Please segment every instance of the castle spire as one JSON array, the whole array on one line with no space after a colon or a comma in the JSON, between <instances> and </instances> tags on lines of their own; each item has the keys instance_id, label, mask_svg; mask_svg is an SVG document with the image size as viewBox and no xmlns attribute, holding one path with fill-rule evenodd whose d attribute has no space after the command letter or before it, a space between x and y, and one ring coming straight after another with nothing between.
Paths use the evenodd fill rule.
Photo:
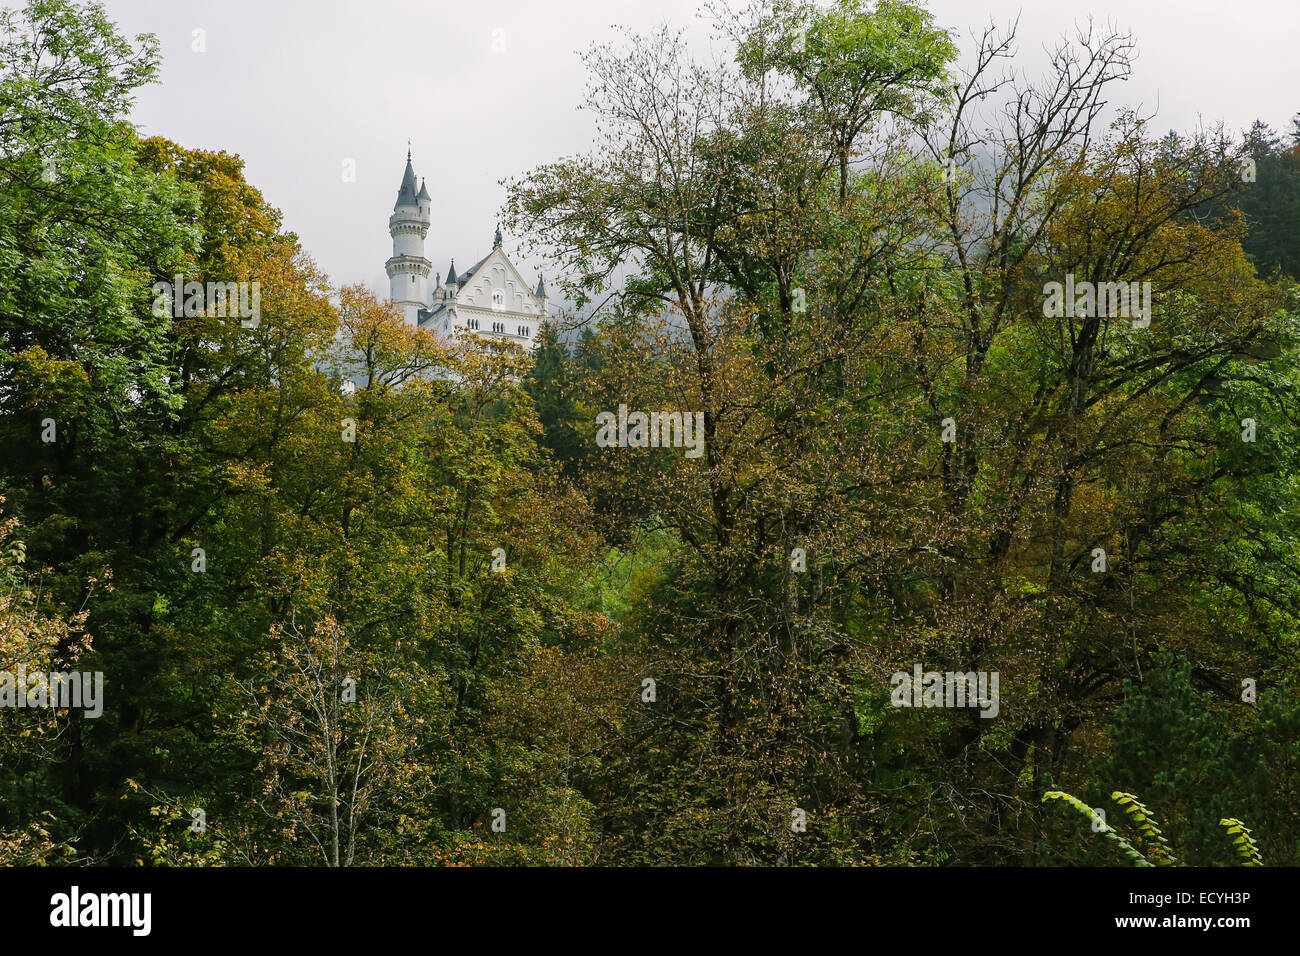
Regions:
<instances>
[{"instance_id":1,"label":"castle spire","mask_svg":"<svg viewBox=\"0 0 1300 956\"><path fill-rule=\"evenodd\" d=\"M418 200L416 186L416 178L414 173L409 148L408 156L402 181L400 187L397 201L394 207L394 211L403 205L412 206L418 206Z\"/></svg>"},{"instance_id":2,"label":"castle spire","mask_svg":"<svg viewBox=\"0 0 1300 956\"><path fill-rule=\"evenodd\" d=\"M390 281L390 298L400 306L408 324L418 326L420 312L430 303L427 280L431 270L431 263L425 256L424 243L430 225L429 198L426 191L417 196L409 139L408 155L397 199L389 220L389 230L393 245L393 253L384 266Z\"/></svg>"}]
</instances>

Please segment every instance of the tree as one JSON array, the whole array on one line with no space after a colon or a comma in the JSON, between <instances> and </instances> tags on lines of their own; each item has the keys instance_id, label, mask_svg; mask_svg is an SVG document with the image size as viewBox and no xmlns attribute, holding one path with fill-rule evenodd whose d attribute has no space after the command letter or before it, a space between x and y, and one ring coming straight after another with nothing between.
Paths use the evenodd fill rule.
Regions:
<instances>
[{"instance_id":1,"label":"tree","mask_svg":"<svg viewBox=\"0 0 1300 956\"><path fill-rule=\"evenodd\" d=\"M533 363L524 384L536 408L543 431L541 441L559 464L563 475L572 476L588 450L585 435L580 433L589 417L574 398L571 366L574 360L559 339L558 329L551 323L545 323L539 331Z\"/></svg>"},{"instance_id":2,"label":"tree","mask_svg":"<svg viewBox=\"0 0 1300 956\"><path fill-rule=\"evenodd\" d=\"M871 812L936 833L923 852L964 862L1037 857L1042 795L1077 758L1078 737L1128 674L1161 647L1193 647L1226 666L1236 652L1215 637L1217 614L1252 600L1242 577L1226 569L1244 515L1233 501L1290 472L1291 428L1281 424L1267 453L1249 454L1228 422L1245 399L1288 421L1292 402L1283 354L1292 335L1285 296L1256 280L1240 249L1241 228L1188 218L1238 189L1235 150L1225 137L1201 136L1173 148L1150 141L1136 116L1097 130L1106 91L1128 73L1131 39L1087 27L1059 47L1044 83L997 77L1013 38L989 32L949 108L916 120L924 153L892 140L862 154L857 175L836 183L826 117L799 100L779 101L749 72L697 67L678 38L664 30L627 50L593 49L591 106L607 122L595 153L542 167L512 186L510 213L547 240L588 292L624 260L640 269L601 335L598 368L580 383L590 408L700 411L705 452L696 464L675 453L606 448L589 486L616 501L614 512L663 524L686 545L640 629L640 647L666 657L664 682L689 688L646 716L645 736L672 782L625 830L692 861L789 860L797 845L814 860L886 853L861 820ZM995 723L970 710L934 718L889 710L880 677L920 662L961 671L1001 671L1007 703ZM1154 286L1149 327L1109 309L1054 314L1044 308L1050 280ZM827 821L816 838L792 843L782 820L797 806ZM981 154L985 169L944 169L946 158ZM1000 98L1013 104L1001 124L977 115ZM1293 628L1286 584L1269 593ZM1281 544L1253 508L1252 530ZM1120 568L1093 573L1099 552Z\"/></svg>"},{"instance_id":3,"label":"tree","mask_svg":"<svg viewBox=\"0 0 1300 956\"><path fill-rule=\"evenodd\" d=\"M838 163L840 203L848 200L850 163L856 157L860 139L886 116L924 126L931 120L931 111L949 97L948 65L958 54L947 32L933 27L933 16L921 6L902 0L885 0L869 5L861 0L839 0L826 9L808 0L775 4L769 17L764 3L755 4L750 12L756 21L742 36L737 58L748 74L760 76L770 71L791 81L804 98L802 107L813 111L817 129L830 141L826 159Z\"/></svg>"},{"instance_id":4,"label":"tree","mask_svg":"<svg viewBox=\"0 0 1300 956\"><path fill-rule=\"evenodd\" d=\"M428 798L430 789L418 763L413 758L416 707L402 701L411 686L397 688L404 680L402 663L360 653L351 647L338 622L326 616L306 632L293 621L272 633L275 655L266 674L241 686L254 705L246 715L243 730L265 748L258 769L263 788L258 804L274 823L282 846L290 847L301 840L329 867L350 866L356 861L358 845L366 841L376 810Z\"/></svg>"},{"instance_id":5,"label":"tree","mask_svg":"<svg viewBox=\"0 0 1300 956\"><path fill-rule=\"evenodd\" d=\"M11 709L12 703L0 710L0 758L7 770L0 822L0 864L8 866L42 865L74 858L77 816L51 795L53 777L51 773L59 748L59 738L69 727L67 716L54 707ZM31 687L23 678L69 669L92 647L91 637L84 630L88 613L84 606L66 619L51 609L50 595L38 590L43 584L26 570L26 544L17 537L19 522L13 517L0 518L0 671L8 682L24 682L24 693ZM89 603L95 592L109 585L93 578L86 583L85 602Z\"/></svg>"}]
</instances>

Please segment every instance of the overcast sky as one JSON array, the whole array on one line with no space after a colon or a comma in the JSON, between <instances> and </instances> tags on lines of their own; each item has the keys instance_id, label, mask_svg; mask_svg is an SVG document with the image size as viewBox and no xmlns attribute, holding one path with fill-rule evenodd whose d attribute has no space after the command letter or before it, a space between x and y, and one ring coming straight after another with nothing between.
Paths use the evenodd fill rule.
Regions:
<instances>
[{"instance_id":1,"label":"overcast sky","mask_svg":"<svg viewBox=\"0 0 1300 956\"><path fill-rule=\"evenodd\" d=\"M141 91L134 119L145 135L162 135L188 147L225 150L244 157L247 177L285 217L285 222L336 284L363 282L386 294L383 264L392 252L387 225L403 171L408 136L417 174L426 178L433 198L433 221L425 251L441 273L453 255L463 268L490 251L496 213L505 197L499 180L560 156L584 151L590 120L577 110L585 80L575 51L610 36L613 23L645 29L664 19L704 34L695 0L152 0L106 0L109 14L125 33L155 32L162 44L162 82ZM939 26L956 30L960 49L970 51L970 30L1020 16L1019 42L1027 70L1041 64L1041 47L1088 14L1134 32L1139 51L1134 77L1121 90L1131 104L1156 112L1156 130L1185 129L1222 120L1238 131L1259 117L1282 131L1300 108L1300 0L929 0ZM355 160L356 182L342 182L342 163ZM193 52L195 29L205 30L205 53Z\"/></svg>"}]
</instances>

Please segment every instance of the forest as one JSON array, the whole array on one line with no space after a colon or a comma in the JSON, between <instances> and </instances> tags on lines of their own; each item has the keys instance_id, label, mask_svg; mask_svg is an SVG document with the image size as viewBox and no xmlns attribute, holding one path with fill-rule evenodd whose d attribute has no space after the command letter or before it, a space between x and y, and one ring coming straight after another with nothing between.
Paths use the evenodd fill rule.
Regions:
<instances>
[{"instance_id":1,"label":"forest","mask_svg":"<svg viewBox=\"0 0 1300 956\"><path fill-rule=\"evenodd\" d=\"M713 9L714 57L673 26L615 33L583 54L586 110L597 132L585 149L506 178L502 222L548 262L561 311L533 353L472 333L438 338L363 285L334 285L233 154L141 135L130 116L138 91L161 77L158 38L125 35L98 3L28 0L0 15L0 866L1300 866L1300 126L1169 130L1125 97L1141 38L1088 20L1068 29L1040 70L1026 68L1013 23L963 37L914 0L771 0ZM230 308L159 306L159 283L230 287Z\"/></svg>"}]
</instances>

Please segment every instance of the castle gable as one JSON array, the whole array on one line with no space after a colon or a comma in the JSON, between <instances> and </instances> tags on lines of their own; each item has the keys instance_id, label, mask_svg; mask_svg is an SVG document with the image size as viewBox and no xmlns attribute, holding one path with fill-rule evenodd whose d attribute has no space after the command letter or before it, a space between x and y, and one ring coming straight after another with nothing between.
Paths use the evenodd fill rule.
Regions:
<instances>
[{"instance_id":1,"label":"castle gable","mask_svg":"<svg viewBox=\"0 0 1300 956\"><path fill-rule=\"evenodd\" d=\"M540 303L530 286L498 247L491 254L470 270L467 278L455 297L457 306L479 310L525 316L535 319L540 318Z\"/></svg>"}]
</instances>

